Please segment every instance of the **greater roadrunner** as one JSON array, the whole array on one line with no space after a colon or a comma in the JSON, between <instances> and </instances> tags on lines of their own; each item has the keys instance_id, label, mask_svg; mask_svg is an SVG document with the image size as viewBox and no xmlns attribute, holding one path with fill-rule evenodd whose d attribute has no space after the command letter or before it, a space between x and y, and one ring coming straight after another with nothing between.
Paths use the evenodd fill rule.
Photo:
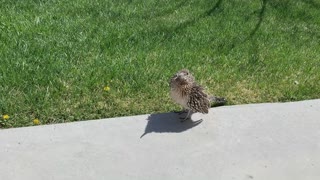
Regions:
<instances>
[{"instance_id":1,"label":"greater roadrunner","mask_svg":"<svg viewBox=\"0 0 320 180\"><path fill-rule=\"evenodd\" d=\"M192 75L187 69L185 69L178 71L170 80L170 95L173 100L177 103L181 105L184 109L188 111L188 113L186 117L180 122L182 122L188 119L191 112L198 112L207 114L212 102L222 105L226 103L226 99L224 98L219 97L209 96L205 93L203 88L200 85L196 84L195 79Z\"/></svg>"}]
</instances>

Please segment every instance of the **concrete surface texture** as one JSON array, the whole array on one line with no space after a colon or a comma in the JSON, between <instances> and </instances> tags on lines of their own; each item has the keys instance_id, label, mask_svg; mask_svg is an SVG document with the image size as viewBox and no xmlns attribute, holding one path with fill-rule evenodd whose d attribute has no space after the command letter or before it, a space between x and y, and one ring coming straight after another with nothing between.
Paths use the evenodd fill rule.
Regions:
<instances>
[{"instance_id":1,"label":"concrete surface texture","mask_svg":"<svg viewBox=\"0 0 320 180\"><path fill-rule=\"evenodd\" d=\"M0 130L0 180L98 180L113 179L120 180L125 179L148 180L152 179L167 180L173 179L178 180L199 179L222 180L240 179L285 180L320 180L320 100L305 101L288 103L256 104L220 107L212 108L208 115L196 114L191 115L193 120L181 124L177 114L171 113L145 115L51 125L12 129Z\"/></svg>"}]
</instances>

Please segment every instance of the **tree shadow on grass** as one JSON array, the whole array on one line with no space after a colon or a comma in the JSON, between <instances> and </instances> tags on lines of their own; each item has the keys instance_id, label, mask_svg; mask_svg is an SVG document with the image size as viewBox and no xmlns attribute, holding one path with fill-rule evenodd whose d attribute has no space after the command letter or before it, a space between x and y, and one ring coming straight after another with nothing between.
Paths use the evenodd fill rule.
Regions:
<instances>
[{"instance_id":1,"label":"tree shadow on grass","mask_svg":"<svg viewBox=\"0 0 320 180\"><path fill-rule=\"evenodd\" d=\"M193 25L201 19L206 17L209 16L213 15L216 10L221 6L222 2L222 0L218 0L211 8L198 16L184 22L179 24L175 27L173 28L173 32L177 32L188 27L188 26L192 26Z\"/></svg>"},{"instance_id":2,"label":"tree shadow on grass","mask_svg":"<svg viewBox=\"0 0 320 180\"><path fill-rule=\"evenodd\" d=\"M210 16L221 6L222 0L218 0L214 6L212 6L212 8L206 11L203 15L204 16Z\"/></svg>"},{"instance_id":3,"label":"tree shadow on grass","mask_svg":"<svg viewBox=\"0 0 320 180\"><path fill-rule=\"evenodd\" d=\"M255 13L258 13L258 20L254 27L247 36L244 40L239 40L241 41L236 40L232 40L234 41L227 49L227 54L232 50L238 46L239 45L241 45L246 42L252 39L256 33L260 28L265 16L266 7L268 0L261 0L261 7L259 11L255 11Z\"/></svg>"},{"instance_id":4,"label":"tree shadow on grass","mask_svg":"<svg viewBox=\"0 0 320 180\"><path fill-rule=\"evenodd\" d=\"M247 40L253 37L256 33L260 27L265 15L266 6L267 2L267 0L262 0L262 3L261 8L258 15L258 21L254 28L250 33L247 39L245 40Z\"/></svg>"},{"instance_id":5,"label":"tree shadow on grass","mask_svg":"<svg viewBox=\"0 0 320 180\"><path fill-rule=\"evenodd\" d=\"M167 38L171 38L174 34L179 32L190 26L192 26L196 23L203 18L209 17L210 16L214 16L215 13L219 11L220 8L223 3L223 0L217 0L211 7L211 8L205 11L199 15L181 23L174 27L169 29L167 29L166 34L168 34ZM228 51L229 52L237 46L242 44L248 41L253 38L256 33L260 28L263 22L265 15L267 4L269 0L261 0L261 8L253 14L257 14L258 20L255 25L250 32L249 31L247 37L240 41L236 40L229 46L227 47ZM310 2L308 1L314 2L311 0L306 0L306 1Z\"/></svg>"},{"instance_id":6,"label":"tree shadow on grass","mask_svg":"<svg viewBox=\"0 0 320 180\"><path fill-rule=\"evenodd\" d=\"M178 4L174 6L170 6L170 8L164 10L159 12L155 11L152 9L151 8L151 12L148 13L143 16L145 18L155 18L165 16L173 13L178 10L184 6L188 3L188 1L182 0L181 2L177 3Z\"/></svg>"},{"instance_id":7,"label":"tree shadow on grass","mask_svg":"<svg viewBox=\"0 0 320 180\"><path fill-rule=\"evenodd\" d=\"M202 119L196 121L188 120L184 122L180 122L179 116L175 113L163 113L159 114L152 114L147 118L147 122L148 121L146 126L145 131L140 137L141 138L147 134L152 132L159 133L179 133L185 131L194 127L198 125L202 122Z\"/></svg>"},{"instance_id":8,"label":"tree shadow on grass","mask_svg":"<svg viewBox=\"0 0 320 180\"><path fill-rule=\"evenodd\" d=\"M161 42L165 41L170 40L178 33L184 30L189 27L194 25L200 20L209 16L214 16L215 13L218 12L223 1L224 0L217 0L211 7L211 8L182 22L172 26L162 25L156 28L151 28L151 30L147 30L143 29L133 33L129 36L130 37L126 36L124 38L119 40L119 42L123 42L124 41L135 46L135 44L146 37L164 37L159 40L152 41L156 44L161 44ZM142 16L147 19L151 19L159 17L168 15L185 6L188 4L188 1L182 1L175 6L163 11L159 12L154 12L147 15ZM150 51L156 47L158 46L146 46L147 50Z\"/></svg>"},{"instance_id":9,"label":"tree shadow on grass","mask_svg":"<svg viewBox=\"0 0 320 180\"><path fill-rule=\"evenodd\" d=\"M313 1L315 0L303 0L303 2L307 3L315 8L320 8L320 3L318 2Z\"/></svg>"}]
</instances>

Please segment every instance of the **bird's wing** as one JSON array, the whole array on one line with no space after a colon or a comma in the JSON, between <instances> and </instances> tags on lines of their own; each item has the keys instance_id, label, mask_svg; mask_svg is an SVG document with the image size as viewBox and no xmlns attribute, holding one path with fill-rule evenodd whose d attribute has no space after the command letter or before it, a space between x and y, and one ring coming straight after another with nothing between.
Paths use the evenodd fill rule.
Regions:
<instances>
[{"instance_id":1,"label":"bird's wing","mask_svg":"<svg viewBox=\"0 0 320 180\"><path fill-rule=\"evenodd\" d=\"M192 87L188 102L188 108L189 106L191 110L195 112L208 113L208 108L210 107L210 103L208 97L209 96L205 93L204 92L202 87L197 85L193 87Z\"/></svg>"}]
</instances>

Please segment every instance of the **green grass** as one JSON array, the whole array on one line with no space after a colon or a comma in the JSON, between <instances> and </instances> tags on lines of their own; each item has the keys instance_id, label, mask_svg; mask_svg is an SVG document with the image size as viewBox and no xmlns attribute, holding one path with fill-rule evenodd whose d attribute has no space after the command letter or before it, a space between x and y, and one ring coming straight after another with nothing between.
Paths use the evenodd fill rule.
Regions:
<instances>
[{"instance_id":1,"label":"green grass","mask_svg":"<svg viewBox=\"0 0 320 180\"><path fill-rule=\"evenodd\" d=\"M225 1L221 0L159 0L138 1L132 0L0 0L0 115L8 114L10 119L0 119L0 127L6 128L32 125L32 119L39 118L42 124L56 123L130 115L171 111L179 107L172 103L168 94L168 80L176 71L187 67L195 76L200 84L204 85L209 93L226 97L230 104L291 101L320 98L320 2L316 0L256 0L252 1L242 0ZM110 87L109 93L102 90L106 86Z\"/></svg>"}]
</instances>

